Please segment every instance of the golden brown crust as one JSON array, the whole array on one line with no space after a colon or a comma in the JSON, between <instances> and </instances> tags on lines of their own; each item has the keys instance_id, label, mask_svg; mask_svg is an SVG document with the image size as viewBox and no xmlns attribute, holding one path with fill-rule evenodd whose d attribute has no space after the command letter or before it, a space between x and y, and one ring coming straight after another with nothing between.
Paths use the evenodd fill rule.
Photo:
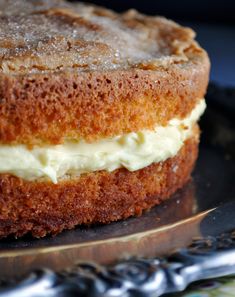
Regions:
<instances>
[{"instance_id":1,"label":"golden brown crust","mask_svg":"<svg viewBox=\"0 0 235 297\"><path fill-rule=\"evenodd\" d=\"M161 17L148 17L132 11L123 14L119 14L100 8L80 4L72 9L69 4L66 8L51 8L44 11L31 11L19 16L13 15L0 17L0 27L2 26L0 37L3 51L0 60L0 142L9 144L22 143L30 145L49 143L54 144L63 142L65 138L84 138L91 141L97 139L145 129L151 129L156 125L163 125L173 117L183 117L191 111L198 99L204 96L208 82L209 62L206 52L200 48L194 40L193 32ZM22 34L18 36L13 21L19 23ZM30 26L32 37L29 42L25 35ZM17 37L10 43L8 41L12 35ZM133 56L134 51L133 46L139 51ZM126 44L130 38L135 38L127 45ZM26 13L18 8L14 10ZM49 34L53 28L54 35ZM45 25L38 26L41 21ZM99 41L94 42L89 39L95 39ZM117 43L113 42L116 35Z\"/></svg>"},{"instance_id":2,"label":"golden brown crust","mask_svg":"<svg viewBox=\"0 0 235 297\"><path fill-rule=\"evenodd\" d=\"M56 5L54 0L48 1L43 0L41 5L35 5L35 0L28 0L29 8L33 4L30 9L25 9L24 1L18 0L14 1L18 9L12 10L11 0L5 0L5 9L1 11L0 20L0 71L6 74L26 74L35 72L65 70L73 68L82 71L126 69L149 69L154 70L161 66L168 67L172 64L190 61L187 51L191 49L202 51L194 40L195 34L191 29L183 27L162 17L152 17L141 14L133 9L121 14L97 6L81 4L71 4L61 1Z\"/></svg>"},{"instance_id":3,"label":"golden brown crust","mask_svg":"<svg viewBox=\"0 0 235 297\"><path fill-rule=\"evenodd\" d=\"M167 71L163 69L156 71L147 71L142 70L82 73L70 72L57 73L52 76L48 74L39 74L27 76L8 76L0 77L0 143L10 143L39 144L46 142L54 144L63 142L66 137L77 139L81 137L90 141L145 129L152 129L156 124L165 125L171 118L180 117L185 117L194 107L198 99L203 97L207 88L209 65L206 57L203 65L195 63L193 67L186 65L181 69L177 64Z\"/></svg>"},{"instance_id":4,"label":"golden brown crust","mask_svg":"<svg viewBox=\"0 0 235 297\"><path fill-rule=\"evenodd\" d=\"M41 237L47 234L56 234L60 232L64 229L70 229L79 224L107 223L129 217L135 215L140 215L142 211L162 202L188 181L198 153L198 129L193 138L189 139L178 154L174 157L162 163L154 164L135 172L129 172L125 169L120 169L110 173L102 171L85 175L79 178L68 181L61 181L57 185L47 182L28 182L9 175L0 175L0 237L4 237L12 234L17 237L21 236L29 232L36 237Z\"/></svg>"}]
</instances>

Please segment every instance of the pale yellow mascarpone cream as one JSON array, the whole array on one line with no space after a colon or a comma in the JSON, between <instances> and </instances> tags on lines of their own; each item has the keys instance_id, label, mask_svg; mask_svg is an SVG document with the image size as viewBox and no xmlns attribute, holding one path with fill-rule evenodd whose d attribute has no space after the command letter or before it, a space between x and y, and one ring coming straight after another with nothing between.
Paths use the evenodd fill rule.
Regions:
<instances>
[{"instance_id":1,"label":"pale yellow mascarpone cream","mask_svg":"<svg viewBox=\"0 0 235 297\"><path fill-rule=\"evenodd\" d=\"M41 147L35 147L31 150L23 145L8 146L10 145L0 145L0 173L8 173L27 180L32 181L42 178L49 178L53 183L57 183L58 179L68 175L77 175L102 170L110 171L123 167L131 171L139 170L153 163L161 162L176 155L183 145L185 140L191 136L193 127L203 113L206 107L205 100L201 99L191 113L185 119L174 119L170 120L167 126L156 126L154 130L144 130L101 140L93 143L88 143L84 141L75 142L70 140L60 145L49 145Z\"/></svg>"}]
</instances>

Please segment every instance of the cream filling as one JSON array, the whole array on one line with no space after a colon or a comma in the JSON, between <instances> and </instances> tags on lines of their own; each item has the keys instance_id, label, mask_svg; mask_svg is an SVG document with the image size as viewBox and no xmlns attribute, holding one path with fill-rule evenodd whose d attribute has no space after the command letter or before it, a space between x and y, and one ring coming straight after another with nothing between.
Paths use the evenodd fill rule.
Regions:
<instances>
[{"instance_id":1,"label":"cream filling","mask_svg":"<svg viewBox=\"0 0 235 297\"><path fill-rule=\"evenodd\" d=\"M97 141L93 143L88 143L84 141L67 141L63 144L59 145L49 145L41 147L35 147L30 150L24 145L16 145L12 146L6 145L0 145L0 173L7 173L31 181L41 178L49 178L53 183L57 183L58 179L66 175L78 175L85 173L103 170L110 172L118 168L124 167L130 171L138 170L151 164L163 161L176 155L183 145L185 140L191 136L193 126L199 119L206 107L205 100L201 99L191 113L185 119L174 119L170 120L167 126L156 126L154 130L143 130Z\"/></svg>"}]
</instances>

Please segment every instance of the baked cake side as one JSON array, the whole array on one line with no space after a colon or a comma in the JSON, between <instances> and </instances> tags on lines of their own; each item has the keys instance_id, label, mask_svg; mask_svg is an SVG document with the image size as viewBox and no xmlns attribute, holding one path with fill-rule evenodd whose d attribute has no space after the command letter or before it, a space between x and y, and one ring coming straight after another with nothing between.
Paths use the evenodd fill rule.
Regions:
<instances>
[{"instance_id":1,"label":"baked cake side","mask_svg":"<svg viewBox=\"0 0 235 297\"><path fill-rule=\"evenodd\" d=\"M18 237L30 232L36 237L55 234L80 224L107 223L140 214L145 210L162 202L188 181L198 154L199 130L197 123L206 106L204 98L208 82L210 64L207 54L194 40L194 32L162 17L148 17L133 10L120 14L93 5L73 4L63 1L44 0L37 4L32 0L27 0L27 9L23 1L0 0L0 237L11 235Z\"/></svg>"}]
</instances>

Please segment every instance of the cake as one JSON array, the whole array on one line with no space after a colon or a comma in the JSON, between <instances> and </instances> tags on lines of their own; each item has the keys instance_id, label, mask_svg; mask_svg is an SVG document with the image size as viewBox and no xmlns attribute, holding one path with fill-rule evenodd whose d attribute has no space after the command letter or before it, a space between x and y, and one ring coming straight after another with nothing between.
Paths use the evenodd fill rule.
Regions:
<instances>
[{"instance_id":1,"label":"cake","mask_svg":"<svg viewBox=\"0 0 235 297\"><path fill-rule=\"evenodd\" d=\"M138 215L167 199L189 180L198 154L199 132L198 121L206 106L204 98L208 82L210 64L207 54L196 42L194 32L162 17L150 17L133 10L119 14L107 9L92 5L49 0L40 1L0 0L0 225L0 237L12 236L19 237L29 233L36 238L50 234L54 235L65 229L71 229L78 225L104 224Z\"/></svg>"}]
</instances>

